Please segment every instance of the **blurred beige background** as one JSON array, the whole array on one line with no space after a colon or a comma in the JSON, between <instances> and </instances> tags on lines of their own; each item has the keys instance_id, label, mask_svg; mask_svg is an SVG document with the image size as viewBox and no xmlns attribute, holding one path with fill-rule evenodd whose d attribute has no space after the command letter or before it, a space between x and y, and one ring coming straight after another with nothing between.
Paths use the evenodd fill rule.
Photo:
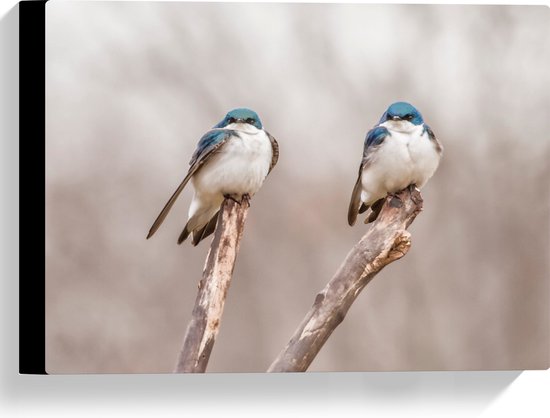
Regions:
<instances>
[{"instance_id":1,"label":"blurred beige background","mask_svg":"<svg viewBox=\"0 0 550 418\"><path fill-rule=\"evenodd\" d=\"M46 200L47 370L51 373L155 373L172 371L192 309L210 239L196 248L175 243L185 223L193 188L188 187L153 240L144 240L150 225L184 175L197 140L231 108L245 106L257 110L267 130L278 139L282 153L278 164L253 200L221 328L208 368L210 372L263 372L287 342L309 307L366 227L361 222L351 229L346 222L347 207L361 157L364 136L391 102L406 99L417 106L446 148L440 169L423 190L425 209L412 226L413 246L407 257L389 266L365 289L311 366L310 371L505 369L544 368L548 366L549 317L550 93L550 12L544 7L339 5L321 4L231 4L51 2L47 4L47 144Z\"/></svg>"}]
</instances>

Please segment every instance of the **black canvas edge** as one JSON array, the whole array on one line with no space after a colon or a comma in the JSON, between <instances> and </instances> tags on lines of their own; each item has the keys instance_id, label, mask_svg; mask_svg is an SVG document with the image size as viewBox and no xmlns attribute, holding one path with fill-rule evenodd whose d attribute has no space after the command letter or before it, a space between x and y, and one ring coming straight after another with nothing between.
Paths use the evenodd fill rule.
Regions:
<instances>
[{"instance_id":1,"label":"black canvas edge","mask_svg":"<svg viewBox=\"0 0 550 418\"><path fill-rule=\"evenodd\" d=\"M41 0L19 2L19 142L20 146L19 165L20 186L19 267L19 374L46 374L45 361L45 219L40 210L41 205L45 209L45 11L46 1Z\"/></svg>"}]
</instances>

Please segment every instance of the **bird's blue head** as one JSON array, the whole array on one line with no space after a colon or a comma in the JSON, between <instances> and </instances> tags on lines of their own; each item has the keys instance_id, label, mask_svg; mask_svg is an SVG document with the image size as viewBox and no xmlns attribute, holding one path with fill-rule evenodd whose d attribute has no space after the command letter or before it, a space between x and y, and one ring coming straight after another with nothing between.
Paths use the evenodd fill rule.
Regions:
<instances>
[{"instance_id":1,"label":"bird's blue head","mask_svg":"<svg viewBox=\"0 0 550 418\"><path fill-rule=\"evenodd\" d=\"M408 103L404 102L396 102L391 104L386 111L382 116L379 123L383 123L387 121L407 121L415 125L420 125L424 122L421 114L415 107Z\"/></svg>"},{"instance_id":2,"label":"bird's blue head","mask_svg":"<svg viewBox=\"0 0 550 418\"><path fill-rule=\"evenodd\" d=\"M235 123L242 123L252 125L258 129L262 129L262 124L260 119L256 112L246 108L238 108L232 110L228 112L224 119L217 124L214 128L224 128L229 125Z\"/></svg>"}]
</instances>

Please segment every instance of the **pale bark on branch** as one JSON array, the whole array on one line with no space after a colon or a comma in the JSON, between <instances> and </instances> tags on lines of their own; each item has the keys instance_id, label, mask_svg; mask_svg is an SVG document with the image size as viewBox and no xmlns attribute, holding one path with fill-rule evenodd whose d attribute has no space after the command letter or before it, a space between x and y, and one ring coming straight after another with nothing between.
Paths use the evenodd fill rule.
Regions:
<instances>
[{"instance_id":1,"label":"pale bark on branch","mask_svg":"<svg viewBox=\"0 0 550 418\"><path fill-rule=\"evenodd\" d=\"M410 233L406 229L422 209L422 199L418 189L410 187L393 196L388 196L376 221L372 224L359 242L353 247L340 267L328 284L316 297L313 305L286 346L270 366L267 372L302 372L306 370L336 327L342 322L349 309L361 291L383 267L405 255L409 250L411 243Z\"/></svg>"},{"instance_id":2,"label":"pale bark on branch","mask_svg":"<svg viewBox=\"0 0 550 418\"><path fill-rule=\"evenodd\" d=\"M206 261L203 272L203 276L199 283L199 289L192 315L177 362L175 372L180 373L190 372L195 373L205 372L209 359L221 322L226 296L230 283L249 206L249 202L246 196L240 204L230 199L225 199L219 213L215 234Z\"/></svg>"}]
</instances>

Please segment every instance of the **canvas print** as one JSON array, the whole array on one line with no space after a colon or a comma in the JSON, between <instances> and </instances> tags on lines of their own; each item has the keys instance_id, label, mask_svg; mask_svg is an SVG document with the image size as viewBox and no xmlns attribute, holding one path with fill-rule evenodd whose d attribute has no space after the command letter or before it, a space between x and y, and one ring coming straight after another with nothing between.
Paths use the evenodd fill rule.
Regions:
<instances>
[{"instance_id":1,"label":"canvas print","mask_svg":"<svg viewBox=\"0 0 550 418\"><path fill-rule=\"evenodd\" d=\"M46 371L51 374L106 373L267 372L547 369L548 365L549 318L550 98L550 12L543 6L392 5L269 3L105 2L48 2L46 9Z\"/></svg>"}]
</instances>

